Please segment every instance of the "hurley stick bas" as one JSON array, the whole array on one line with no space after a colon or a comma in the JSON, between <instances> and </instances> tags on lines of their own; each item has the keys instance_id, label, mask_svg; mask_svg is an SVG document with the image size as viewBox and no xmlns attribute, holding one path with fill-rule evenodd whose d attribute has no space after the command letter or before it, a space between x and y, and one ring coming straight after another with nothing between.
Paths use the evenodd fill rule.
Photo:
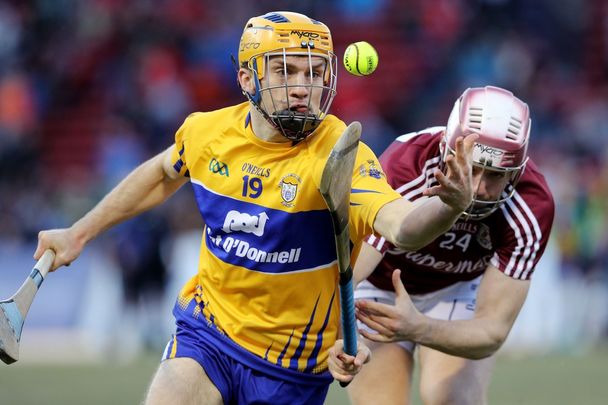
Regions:
<instances>
[{"instance_id":1,"label":"hurley stick bas","mask_svg":"<svg viewBox=\"0 0 608 405\"><path fill-rule=\"evenodd\" d=\"M16 362L19 358L19 346L23 325L27 314L35 296L39 288L51 267L54 260L55 255L52 250L46 250L40 259L35 265L30 274L15 294L6 300L0 301L0 358L4 363L9 364Z\"/></svg>"}]
</instances>

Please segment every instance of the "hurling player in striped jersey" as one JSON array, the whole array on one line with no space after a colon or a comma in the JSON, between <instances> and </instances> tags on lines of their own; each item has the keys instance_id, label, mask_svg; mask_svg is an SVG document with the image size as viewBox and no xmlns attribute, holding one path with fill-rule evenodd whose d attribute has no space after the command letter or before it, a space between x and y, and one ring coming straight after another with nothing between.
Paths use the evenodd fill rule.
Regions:
<instances>
[{"instance_id":1,"label":"hurling player in striped jersey","mask_svg":"<svg viewBox=\"0 0 608 405\"><path fill-rule=\"evenodd\" d=\"M438 183L436 177L447 170L446 158L453 153L455 139L473 133L479 134L473 150L473 174L475 195L472 203L450 230L423 248L413 251L397 248L379 235L370 235L364 243L355 268L355 283L359 282L355 295L360 330L373 354L373 361L365 367L349 387L349 393L354 404L408 404L410 396L414 349L418 348L418 360L421 367L419 393L425 404L485 404L495 353L505 340L525 300L535 267L547 244L554 216L554 201L543 176L527 154L531 122L528 106L507 90L488 86L467 89L456 102L446 127L435 127L398 137L381 156L380 162L392 187L408 200L419 204ZM330 364L339 369L342 354L339 341L330 351Z\"/></svg>"}]
</instances>

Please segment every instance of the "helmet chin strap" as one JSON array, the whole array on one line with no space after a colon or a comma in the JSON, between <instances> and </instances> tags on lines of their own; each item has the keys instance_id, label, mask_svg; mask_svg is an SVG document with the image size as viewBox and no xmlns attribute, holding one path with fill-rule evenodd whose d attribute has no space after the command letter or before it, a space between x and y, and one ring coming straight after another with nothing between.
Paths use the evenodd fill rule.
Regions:
<instances>
[{"instance_id":1,"label":"helmet chin strap","mask_svg":"<svg viewBox=\"0 0 608 405\"><path fill-rule=\"evenodd\" d=\"M322 121L316 114L304 114L286 109L270 114L270 118L274 126L279 128L285 137L293 141L299 141L304 139L318 127Z\"/></svg>"}]
</instances>

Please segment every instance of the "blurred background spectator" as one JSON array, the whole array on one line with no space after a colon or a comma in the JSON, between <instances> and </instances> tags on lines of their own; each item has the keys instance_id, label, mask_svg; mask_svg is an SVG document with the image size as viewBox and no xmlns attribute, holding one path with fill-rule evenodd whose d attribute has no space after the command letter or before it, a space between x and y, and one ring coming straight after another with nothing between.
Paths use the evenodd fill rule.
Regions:
<instances>
[{"instance_id":1,"label":"blurred background spectator","mask_svg":"<svg viewBox=\"0 0 608 405\"><path fill-rule=\"evenodd\" d=\"M374 0L275 1L141 0L6 0L0 3L0 241L5 251L7 246L32 253L38 230L70 225L140 162L170 145L175 131L190 112L210 110L245 100L237 87L230 54L236 54L242 28L249 17L279 8L305 13L330 25L338 58L350 42L366 40L375 46L380 56L379 68L371 77L351 77L340 67L338 93L331 110L345 121L358 120L363 124L365 141L379 154L399 134L445 123L453 102L466 87L492 84L508 88L531 106L533 127L530 154L544 172L557 201L556 224L544 269L550 280L533 283L532 295L542 310L529 321L530 326L552 312L552 332L536 344L564 350L584 342L590 347L608 336L608 3L602 0L528 0ZM198 250L201 223L187 186L167 204L150 214L113 230L93 246L123 274L112 279L123 287L123 303L150 321L147 326L133 328L141 343L152 345L167 339L165 324L159 332L157 312L170 319L170 303L183 279L195 271L196 259L182 260L190 249Z\"/></svg>"}]
</instances>

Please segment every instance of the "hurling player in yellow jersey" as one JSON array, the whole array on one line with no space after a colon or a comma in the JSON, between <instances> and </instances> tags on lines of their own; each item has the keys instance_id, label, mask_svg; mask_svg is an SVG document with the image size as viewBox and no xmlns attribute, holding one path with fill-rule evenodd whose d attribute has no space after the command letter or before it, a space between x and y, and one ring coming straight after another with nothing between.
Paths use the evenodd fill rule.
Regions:
<instances>
[{"instance_id":1,"label":"hurling player in yellow jersey","mask_svg":"<svg viewBox=\"0 0 608 405\"><path fill-rule=\"evenodd\" d=\"M331 149L345 128L345 124L327 111L336 92L337 65L329 29L320 22L293 12L273 12L248 20L238 48L238 83L247 99L244 103L219 110L190 115L175 135L175 144L135 169L93 209L69 228L40 232L36 259L49 247L57 253L53 268L68 264L77 258L87 242L112 226L160 204L187 182L191 183L204 223L198 272L180 291L174 310L177 333L170 339L146 397L146 404L265 404L322 404L333 377L348 382L368 359L369 350L361 344L356 357L340 356L339 364L327 362L329 350L339 337L338 269L330 215L318 190L322 169ZM451 175L436 174L439 185L426 191L430 198L415 207L390 188L373 152L361 143L353 173L349 226L353 247L368 233L376 232L403 249L416 250L448 230L472 201L471 150L475 136L457 141L455 154L447 159Z\"/></svg>"}]
</instances>

